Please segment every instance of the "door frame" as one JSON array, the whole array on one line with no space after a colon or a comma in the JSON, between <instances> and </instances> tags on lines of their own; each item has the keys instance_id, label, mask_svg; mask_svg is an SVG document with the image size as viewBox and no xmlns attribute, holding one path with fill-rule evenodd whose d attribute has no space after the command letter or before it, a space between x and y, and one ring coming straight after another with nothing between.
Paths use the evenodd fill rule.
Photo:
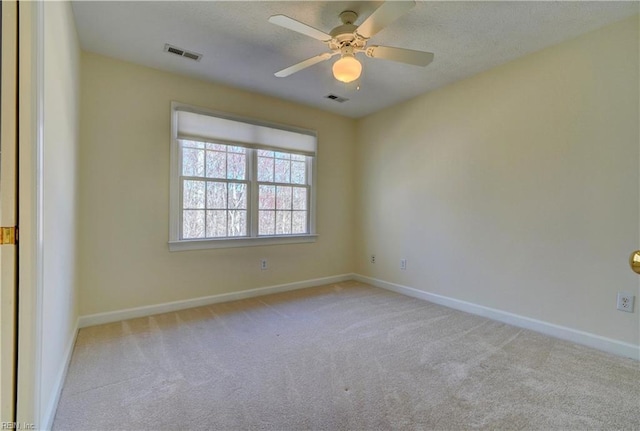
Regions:
<instances>
[{"instance_id":1,"label":"door frame","mask_svg":"<svg viewBox=\"0 0 640 431\"><path fill-rule=\"evenodd\" d=\"M44 84L44 1L19 0L18 5L18 68L19 72L18 135L18 222L20 229L20 246L18 250L18 353L16 421L23 424L33 424L37 430L50 425L43 423L41 403L42 358L43 242L43 138L44 116L43 110Z\"/></svg>"},{"instance_id":2,"label":"door frame","mask_svg":"<svg viewBox=\"0 0 640 431\"><path fill-rule=\"evenodd\" d=\"M1 166L0 173L0 227L15 227L17 223L17 116L16 107L18 78L17 71L18 19L17 2L4 0L0 3L2 24L1 79L0 139L2 143L0 162ZM0 248L0 349L0 415L2 422L15 422L17 350L17 245L3 244Z\"/></svg>"}]
</instances>

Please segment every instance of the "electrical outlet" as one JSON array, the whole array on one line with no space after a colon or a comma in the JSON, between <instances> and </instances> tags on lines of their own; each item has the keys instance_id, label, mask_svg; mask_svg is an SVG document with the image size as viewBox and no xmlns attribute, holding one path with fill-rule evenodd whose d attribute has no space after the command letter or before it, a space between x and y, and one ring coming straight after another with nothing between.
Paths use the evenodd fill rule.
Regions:
<instances>
[{"instance_id":1,"label":"electrical outlet","mask_svg":"<svg viewBox=\"0 0 640 431\"><path fill-rule=\"evenodd\" d=\"M375 264L376 262L376 258L375 254L372 254L370 257L370 262L371 264Z\"/></svg>"},{"instance_id":2,"label":"electrical outlet","mask_svg":"<svg viewBox=\"0 0 640 431\"><path fill-rule=\"evenodd\" d=\"M260 268L261 270L265 270L269 267L267 265L267 261L266 259L262 259L261 261Z\"/></svg>"},{"instance_id":3,"label":"electrical outlet","mask_svg":"<svg viewBox=\"0 0 640 431\"><path fill-rule=\"evenodd\" d=\"M621 311L629 312L633 312L634 298L636 297L630 293L626 292L618 292L617 297L617 309Z\"/></svg>"},{"instance_id":4,"label":"electrical outlet","mask_svg":"<svg viewBox=\"0 0 640 431\"><path fill-rule=\"evenodd\" d=\"M407 260L405 259L401 259L400 262L400 269L402 270L406 270L407 266Z\"/></svg>"}]
</instances>

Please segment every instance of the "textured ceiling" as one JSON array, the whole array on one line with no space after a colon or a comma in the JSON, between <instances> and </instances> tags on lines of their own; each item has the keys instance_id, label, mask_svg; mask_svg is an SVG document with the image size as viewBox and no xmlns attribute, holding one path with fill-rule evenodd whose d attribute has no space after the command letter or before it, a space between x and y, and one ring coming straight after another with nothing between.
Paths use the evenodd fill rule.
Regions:
<instances>
[{"instance_id":1,"label":"textured ceiling","mask_svg":"<svg viewBox=\"0 0 640 431\"><path fill-rule=\"evenodd\" d=\"M331 72L332 60L321 63L285 78L276 78L273 74L279 70L328 50L321 42L269 23L266 19L275 14L283 14L327 32L339 24L338 14L344 10L353 10L360 15L355 24L361 24L382 2L333 1L329 2L285 1L231 1L227 2L143 1L75 1L73 5L79 37L83 49L123 60L282 98L352 117L360 117L530 53L639 13L640 2L524 2L418 2L411 11L374 36L369 44L394 46L434 52L434 62L425 68L362 57L363 69L359 91L333 80ZM165 42L204 55L198 63L163 52ZM351 99L342 104L323 98L330 92Z\"/></svg>"}]
</instances>

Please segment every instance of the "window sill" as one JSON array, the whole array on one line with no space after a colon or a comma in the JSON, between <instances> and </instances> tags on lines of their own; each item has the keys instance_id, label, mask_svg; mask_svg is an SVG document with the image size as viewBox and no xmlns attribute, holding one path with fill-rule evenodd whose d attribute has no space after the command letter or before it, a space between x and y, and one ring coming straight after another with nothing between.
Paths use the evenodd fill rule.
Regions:
<instances>
[{"instance_id":1,"label":"window sill","mask_svg":"<svg viewBox=\"0 0 640 431\"><path fill-rule=\"evenodd\" d=\"M294 244L316 242L318 234L306 234L304 235L275 236L251 238L223 239L214 239L169 241L169 251L181 251L226 248L246 247L271 245Z\"/></svg>"}]
</instances>

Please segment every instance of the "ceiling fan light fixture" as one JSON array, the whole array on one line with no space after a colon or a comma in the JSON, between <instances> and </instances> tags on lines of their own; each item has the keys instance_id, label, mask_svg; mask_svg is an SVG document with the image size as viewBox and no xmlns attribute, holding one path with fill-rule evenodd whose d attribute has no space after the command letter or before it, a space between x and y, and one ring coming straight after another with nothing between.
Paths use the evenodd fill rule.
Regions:
<instances>
[{"instance_id":1,"label":"ceiling fan light fixture","mask_svg":"<svg viewBox=\"0 0 640 431\"><path fill-rule=\"evenodd\" d=\"M339 81L346 83L352 82L356 80L360 77L362 70L362 64L357 60L353 54L344 54L339 60L334 63L332 69L334 77Z\"/></svg>"}]
</instances>

